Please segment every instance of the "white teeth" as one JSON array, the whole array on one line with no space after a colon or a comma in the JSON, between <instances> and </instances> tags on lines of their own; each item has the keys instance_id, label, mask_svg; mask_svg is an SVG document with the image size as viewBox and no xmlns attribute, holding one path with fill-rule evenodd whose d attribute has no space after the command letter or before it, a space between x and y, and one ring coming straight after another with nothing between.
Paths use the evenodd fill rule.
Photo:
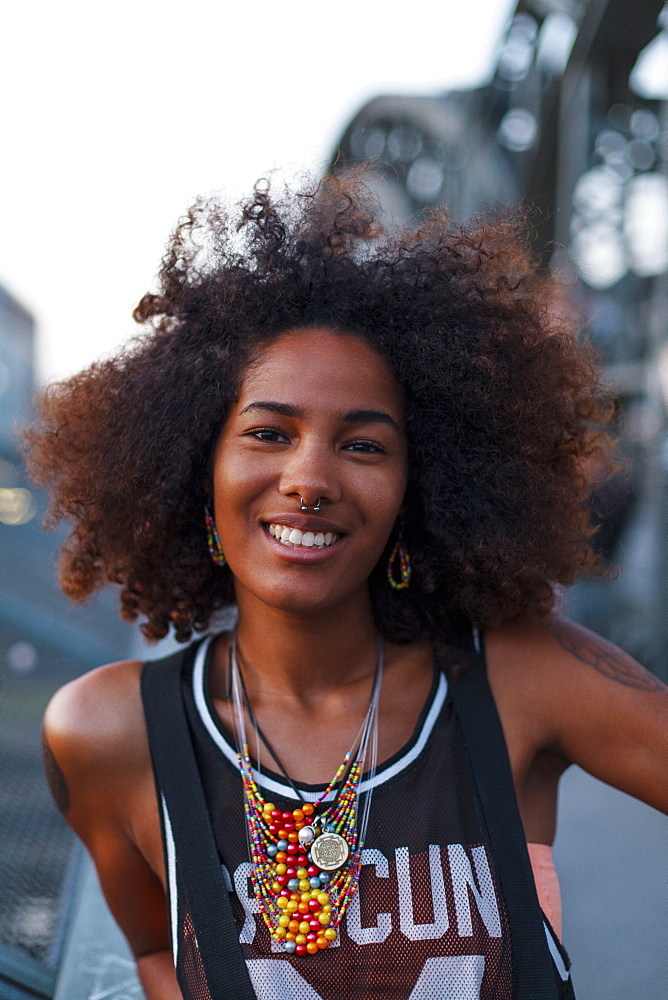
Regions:
<instances>
[{"instance_id":1,"label":"white teeth","mask_svg":"<svg viewBox=\"0 0 668 1000\"><path fill-rule=\"evenodd\" d=\"M326 547L339 540L339 534L329 532L325 533L321 532L315 533L311 531L302 532L300 529L287 527L277 523L267 525L268 532L282 543L289 547L298 546L320 548Z\"/></svg>"}]
</instances>

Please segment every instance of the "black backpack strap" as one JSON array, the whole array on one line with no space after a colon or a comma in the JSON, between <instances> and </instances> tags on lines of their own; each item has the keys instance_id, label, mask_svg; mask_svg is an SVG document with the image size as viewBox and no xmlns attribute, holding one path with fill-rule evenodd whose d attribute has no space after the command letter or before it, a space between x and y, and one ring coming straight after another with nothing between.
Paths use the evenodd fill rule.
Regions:
<instances>
[{"instance_id":1,"label":"black backpack strap","mask_svg":"<svg viewBox=\"0 0 668 1000\"><path fill-rule=\"evenodd\" d=\"M514 1000L557 1000L558 995L554 967L547 942L543 916L538 900L524 830L519 812L505 739L493 697L487 679L482 639L476 634L466 645L470 662L451 685L453 703L464 736L490 839L495 867L503 894L511 934L513 957Z\"/></svg>"},{"instance_id":2,"label":"black backpack strap","mask_svg":"<svg viewBox=\"0 0 668 1000\"><path fill-rule=\"evenodd\" d=\"M141 691L158 796L163 794L172 826L177 864L185 876L180 881L192 921L210 995L215 1000L256 1000L239 941L239 936L215 843L182 697L182 675L185 665L192 663L198 643L162 660L145 662L141 676Z\"/></svg>"}]
</instances>

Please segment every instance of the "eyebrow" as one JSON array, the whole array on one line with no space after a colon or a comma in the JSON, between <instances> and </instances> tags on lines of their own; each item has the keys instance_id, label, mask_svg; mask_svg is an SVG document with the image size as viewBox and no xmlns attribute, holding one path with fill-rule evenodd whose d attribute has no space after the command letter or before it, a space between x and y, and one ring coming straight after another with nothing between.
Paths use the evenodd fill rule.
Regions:
<instances>
[{"instance_id":1,"label":"eyebrow","mask_svg":"<svg viewBox=\"0 0 668 1000\"><path fill-rule=\"evenodd\" d=\"M391 415L383 411L372 409L360 409L347 412L342 416L343 422L354 424L379 423L388 425L399 431L400 429L397 423Z\"/></svg>"},{"instance_id":2,"label":"eyebrow","mask_svg":"<svg viewBox=\"0 0 668 1000\"><path fill-rule=\"evenodd\" d=\"M387 412L374 409L357 409L341 414L342 422L350 424L383 423L400 432L399 426L392 416ZM250 411L260 410L265 412L269 412L295 419L305 419L305 412L303 408L290 404L273 401L257 401L249 404L241 411L242 415Z\"/></svg>"}]
</instances>

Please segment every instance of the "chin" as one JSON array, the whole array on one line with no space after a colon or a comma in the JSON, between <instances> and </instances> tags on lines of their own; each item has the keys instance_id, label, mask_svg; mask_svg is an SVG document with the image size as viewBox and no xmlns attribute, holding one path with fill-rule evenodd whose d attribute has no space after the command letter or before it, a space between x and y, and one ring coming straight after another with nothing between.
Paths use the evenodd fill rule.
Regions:
<instances>
[{"instance_id":1,"label":"chin","mask_svg":"<svg viewBox=\"0 0 668 1000\"><path fill-rule=\"evenodd\" d=\"M256 577L246 583L237 579L237 594L238 602L242 608L247 594L253 603L258 602L269 608L291 615L309 617L326 612L350 601L366 601L368 593L368 585L366 579L360 582L352 581L351 586L343 591L340 586L340 573L337 579L319 580L313 576L280 574L280 578L264 579Z\"/></svg>"},{"instance_id":2,"label":"chin","mask_svg":"<svg viewBox=\"0 0 668 1000\"><path fill-rule=\"evenodd\" d=\"M261 599L269 606L279 611L292 615L308 617L322 613L339 604L341 600L341 595L334 595L314 594L312 590L306 594L301 588L290 591L282 590Z\"/></svg>"}]
</instances>

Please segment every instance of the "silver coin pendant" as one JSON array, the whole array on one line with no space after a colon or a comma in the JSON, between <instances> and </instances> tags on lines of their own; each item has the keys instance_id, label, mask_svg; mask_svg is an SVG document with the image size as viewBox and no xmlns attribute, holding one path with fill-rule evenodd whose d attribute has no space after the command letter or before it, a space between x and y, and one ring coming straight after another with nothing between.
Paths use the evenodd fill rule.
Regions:
<instances>
[{"instance_id":1,"label":"silver coin pendant","mask_svg":"<svg viewBox=\"0 0 668 1000\"><path fill-rule=\"evenodd\" d=\"M311 856L314 864L323 871L333 871L343 866L350 856L350 849L346 840L337 833L324 833L315 839L311 846Z\"/></svg>"}]
</instances>

